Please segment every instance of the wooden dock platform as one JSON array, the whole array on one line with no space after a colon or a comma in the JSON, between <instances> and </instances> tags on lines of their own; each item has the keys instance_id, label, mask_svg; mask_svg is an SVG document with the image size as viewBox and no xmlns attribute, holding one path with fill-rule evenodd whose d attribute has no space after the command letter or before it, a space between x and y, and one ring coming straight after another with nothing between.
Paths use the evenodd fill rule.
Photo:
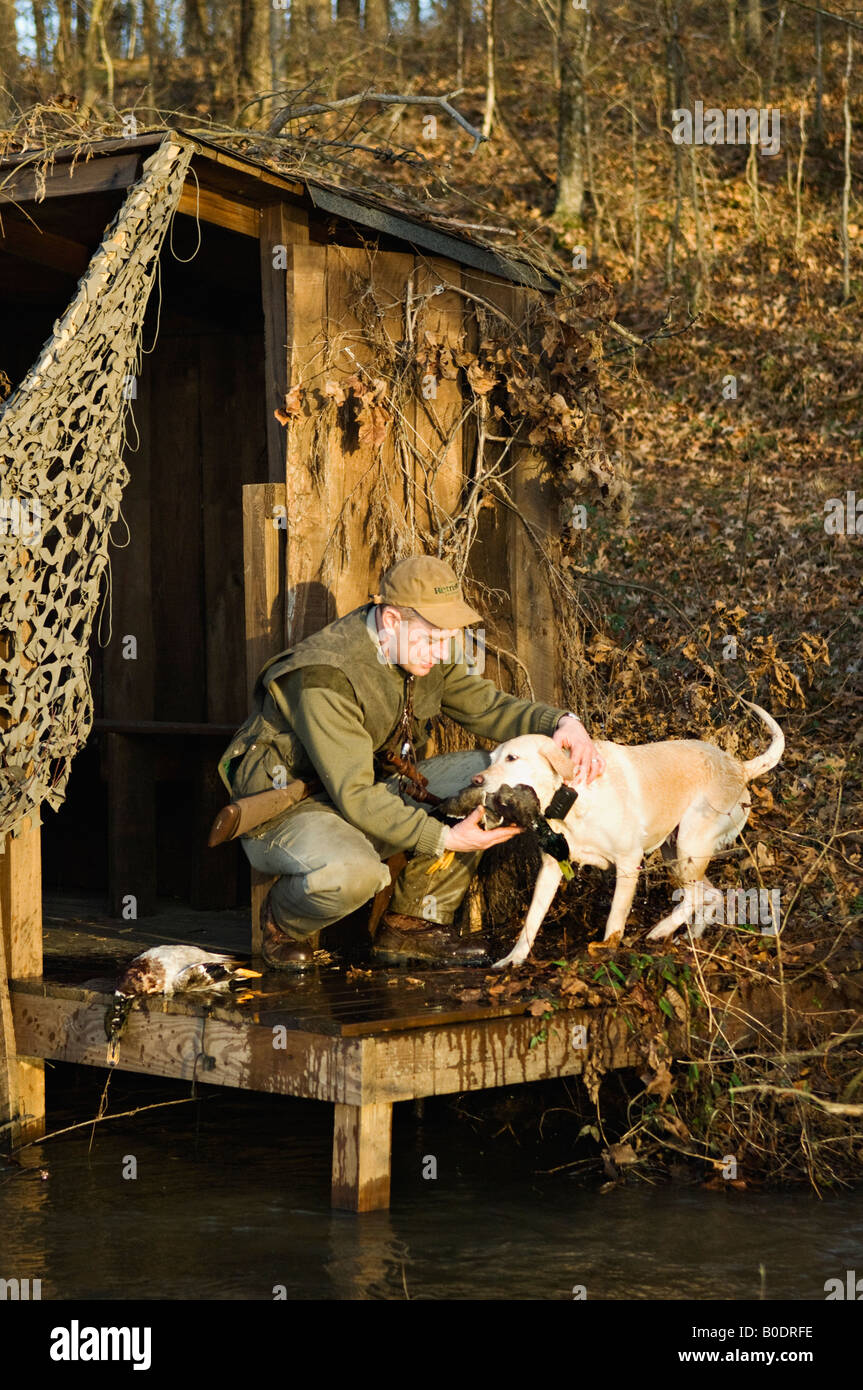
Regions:
<instances>
[{"instance_id":1,"label":"wooden dock platform","mask_svg":"<svg viewBox=\"0 0 863 1390\"><path fill-rule=\"evenodd\" d=\"M482 982L484 972L475 970L419 971L339 964L323 955L321 965L300 978L267 972L245 999L215 996L155 997L134 1005L115 1060L119 1069L321 1100L334 1105L332 1205L359 1212L385 1208L389 1202L392 1106L395 1102L581 1074L594 1046L621 1066L637 1064L623 1019L604 1009L560 1010L548 1024L526 1013L532 994L498 1005L460 1000L457 994ZM207 914L164 914L129 927L65 902L60 909L47 895L44 904L44 972L42 978L12 980L10 993L18 1056L106 1067L111 1063L104 1019L120 967L149 945L178 939L215 950L240 950L248 935L247 912Z\"/></svg>"}]
</instances>

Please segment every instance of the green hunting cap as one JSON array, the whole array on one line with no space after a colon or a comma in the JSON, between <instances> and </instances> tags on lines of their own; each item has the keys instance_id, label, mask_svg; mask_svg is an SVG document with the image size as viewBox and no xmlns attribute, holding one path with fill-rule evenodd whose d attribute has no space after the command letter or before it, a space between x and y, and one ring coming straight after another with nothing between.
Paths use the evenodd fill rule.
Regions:
<instances>
[{"instance_id":1,"label":"green hunting cap","mask_svg":"<svg viewBox=\"0 0 863 1390\"><path fill-rule=\"evenodd\" d=\"M418 555L403 559L390 568L381 578L380 593L373 595L375 603L386 603L415 609L426 621L438 628L460 628L482 620L481 615L465 602L461 586L451 564L435 557Z\"/></svg>"}]
</instances>

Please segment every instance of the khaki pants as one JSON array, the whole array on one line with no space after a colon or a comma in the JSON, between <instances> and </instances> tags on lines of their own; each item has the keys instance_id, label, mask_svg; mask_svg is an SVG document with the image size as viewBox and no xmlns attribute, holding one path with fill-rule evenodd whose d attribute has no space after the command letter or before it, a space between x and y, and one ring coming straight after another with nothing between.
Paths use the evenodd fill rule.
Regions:
<instances>
[{"instance_id":1,"label":"khaki pants","mask_svg":"<svg viewBox=\"0 0 863 1390\"><path fill-rule=\"evenodd\" d=\"M271 892L272 911L277 924L294 937L301 940L347 916L390 883L390 872L383 860L397 852L397 848L347 823L323 792L298 804L275 833L256 839L242 836L241 843L252 866L264 874L279 876ZM448 925L452 922L483 852L457 853L449 869L426 873L434 858L426 855L412 855L396 880L389 910ZM466 786L474 774L489 766L489 754L482 750L443 754L418 764L432 793L445 798ZM393 795L398 795L398 777L383 782Z\"/></svg>"}]
</instances>

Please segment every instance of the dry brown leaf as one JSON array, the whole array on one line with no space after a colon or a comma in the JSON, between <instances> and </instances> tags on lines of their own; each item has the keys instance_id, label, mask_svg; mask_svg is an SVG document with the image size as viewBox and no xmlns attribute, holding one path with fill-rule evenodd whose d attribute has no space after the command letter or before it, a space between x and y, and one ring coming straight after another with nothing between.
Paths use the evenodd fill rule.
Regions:
<instances>
[{"instance_id":1,"label":"dry brown leaf","mask_svg":"<svg viewBox=\"0 0 863 1390\"><path fill-rule=\"evenodd\" d=\"M284 409L275 409L274 414L275 418L283 425L289 424L291 419L301 414L301 404L305 390L303 384L297 384L286 394Z\"/></svg>"},{"instance_id":2,"label":"dry brown leaf","mask_svg":"<svg viewBox=\"0 0 863 1390\"><path fill-rule=\"evenodd\" d=\"M380 404L364 402L358 414L359 429L358 436L360 443L365 444L373 448L381 446L386 440L388 426L392 417L388 411Z\"/></svg>"},{"instance_id":3,"label":"dry brown leaf","mask_svg":"<svg viewBox=\"0 0 863 1390\"><path fill-rule=\"evenodd\" d=\"M682 1141L688 1141L691 1137L690 1131L682 1119L676 1115L668 1115L660 1112L655 1115L655 1121L666 1131Z\"/></svg>"},{"instance_id":4,"label":"dry brown leaf","mask_svg":"<svg viewBox=\"0 0 863 1390\"><path fill-rule=\"evenodd\" d=\"M323 394L327 397L334 399L337 405L341 405L345 403L346 397L346 392L342 385L338 382L329 379L325 384L323 390Z\"/></svg>"},{"instance_id":5,"label":"dry brown leaf","mask_svg":"<svg viewBox=\"0 0 863 1390\"><path fill-rule=\"evenodd\" d=\"M687 1012L686 1005L682 997L679 993L673 986L670 985L666 988L664 996L673 1010L678 1019L682 1022L686 1022Z\"/></svg>"},{"instance_id":6,"label":"dry brown leaf","mask_svg":"<svg viewBox=\"0 0 863 1390\"><path fill-rule=\"evenodd\" d=\"M469 383L475 394L484 395L491 391L497 383L497 375L475 361L467 367L467 375Z\"/></svg>"},{"instance_id":7,"label":"dry brown leaf","mask_svg":"<svg viewBox=\"0 0 863 1390\"><path fill-rule=\"evenodd\" d=\"M659 1094L661 1103L665 1103L673 1087L673 1078L667 1064L663 1061L659 1061L654 1075L648 1082L646 1086L646 1094Z\"/></svg>"}]
</instances>

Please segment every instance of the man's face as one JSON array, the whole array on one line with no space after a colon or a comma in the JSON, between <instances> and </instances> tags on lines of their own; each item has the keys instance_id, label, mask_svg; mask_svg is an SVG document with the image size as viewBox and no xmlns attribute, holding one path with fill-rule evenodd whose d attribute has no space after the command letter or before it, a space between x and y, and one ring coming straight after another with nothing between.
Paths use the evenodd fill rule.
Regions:
<instances>
[{"instance_id":1,"label":"man's face","mask_svg":"<svg viewBox=\"0 0 863 1390\"><path fill-rule=\"evenodd\" d=\"M387 650L390 660L413 676L426 676L435 665L452 658L451 645L461 630L436 628L421 618L401 618L394 609L384 608L381 625L388 638Z\"/></svg>"}]
</instances>

